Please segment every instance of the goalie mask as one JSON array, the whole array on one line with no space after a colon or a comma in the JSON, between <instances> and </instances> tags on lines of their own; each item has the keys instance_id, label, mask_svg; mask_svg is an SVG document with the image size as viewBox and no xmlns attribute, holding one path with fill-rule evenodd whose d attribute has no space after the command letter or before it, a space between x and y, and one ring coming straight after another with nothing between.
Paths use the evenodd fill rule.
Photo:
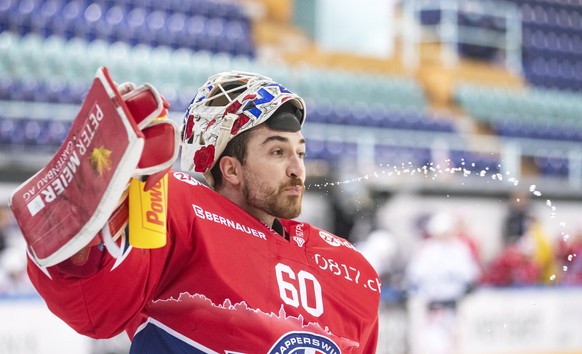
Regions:
<instances>
[{"instance_id":1,"label":"goalie mask","mask_svg":"<svg viewBox=\"0 0 582 354\"><path fill-rule=\"evenodd\" d=\"M253 73L233 71L213 75L208 80L198 91L191 103L184 118L182 135L181 166L184 171L202 172L209 185L214 186L214 181L210 171L220 157L229 141L237 135L258 125L266 122L274 130L299 131L305 119L305 104L302 98L291 92L268 77Z\"/></svg>"}]
</instances>

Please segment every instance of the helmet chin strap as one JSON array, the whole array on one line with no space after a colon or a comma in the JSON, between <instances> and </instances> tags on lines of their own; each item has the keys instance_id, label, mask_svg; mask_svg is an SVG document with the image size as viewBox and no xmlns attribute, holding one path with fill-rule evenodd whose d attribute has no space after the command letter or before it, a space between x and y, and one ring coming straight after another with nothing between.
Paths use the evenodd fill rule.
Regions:
<instances>
[{"instance_id":1,"label":"helmet chin strap","mask_svg":"<svg viewBox=\"0 0 582 354\"><path fill-rule=\"evenodd\" d=\"M227 113L224 118L221 124L220 131L218 135L215 147L215 151L224 151L224 150L230 139L232 127L238 116L232 113Z\"/></svg>"},{"instance_id":2,"label":"helmet chin strap","mask_svg":"<svg viewBox=\"0 0 582 354\"><path fill-rule=\"evenodd\" d=\"M223 152L230 139L232 127L238 116L232 113L227 113L224 118L221 124L220 129L215 146L215 151ZM212 186L214 185L214 181L211 174L210 169L205 172L205 177L207 181Z\"/></svg>"}]
</instances>

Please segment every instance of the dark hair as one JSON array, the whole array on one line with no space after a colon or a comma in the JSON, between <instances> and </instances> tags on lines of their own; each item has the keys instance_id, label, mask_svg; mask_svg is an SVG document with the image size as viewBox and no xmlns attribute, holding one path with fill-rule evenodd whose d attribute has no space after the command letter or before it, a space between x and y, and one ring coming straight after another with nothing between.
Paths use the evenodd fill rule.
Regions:
<instances>
[{"instance_id":1,"label":"dark hair","mask_svg":"<svg viewBox=\"0 0 582 354\"><path fill-rule=\"evenodd\" d=\"M234 137L229 141L221 155L214 166L211 170L211 174L214 181L214 188L216 189L221 186L222 180L222 173L219 165L222 158L226 156L230 156L237 159L244 164L246 160L247 152L247 143L250 137L252 129L243 132Z\"/></svg>"}]
</instances>

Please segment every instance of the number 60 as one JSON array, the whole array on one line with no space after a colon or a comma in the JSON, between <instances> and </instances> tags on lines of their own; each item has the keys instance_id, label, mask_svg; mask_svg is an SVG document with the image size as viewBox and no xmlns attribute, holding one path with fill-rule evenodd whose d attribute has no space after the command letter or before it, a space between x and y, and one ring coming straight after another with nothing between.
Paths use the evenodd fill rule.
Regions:
<instances>
[{"instance_id":1,"label":"number 60","mask_svg":"<svg viewBox=\"0 0 582 354\"><path fill-rule=\"evenodd\" d=\"M286 304L298 308L300 304L307 312L315 317L319 317L323 312L323 305L321 285L311 273L302 270L296 274L290 267L284 264L278 263L275 268L276 272L276 276L279 288L280 297ZM312 298L315 300L315 306L309 305L307 291L311 290L313 294ZM299 291L299 295L295 283L284 279L284 274L291 280L297 280L296 284L298 285ZM311 287L307 286L309 282L313 285Z\"/></svg>"}]
</instances>

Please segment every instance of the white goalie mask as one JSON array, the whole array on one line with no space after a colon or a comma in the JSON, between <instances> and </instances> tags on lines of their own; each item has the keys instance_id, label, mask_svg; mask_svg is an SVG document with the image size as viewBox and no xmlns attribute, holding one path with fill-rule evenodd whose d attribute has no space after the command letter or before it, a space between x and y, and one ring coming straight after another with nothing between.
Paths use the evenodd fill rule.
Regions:
<instances>
[{"instance_id":1,"label":"white goalie mask","mask_svg":"<svg viewBox=\"0 0 582 354\"><path fill-rule=\"evenodd\" d=\"M294 122L278 122L283 130L299 130L305 121L305 103L303 99L267 77L259 74L234 71L221 73L211 76L199 90L189 106L184 118L182 134L181 168L186 171L193 171L203 173L206 180L210 186L214 186L214 181L210 171L219 159L227 144L233 137L266 121L283 106L287 111L290 107L295 111L293 116L298 117ZM284 124L291 124L288 128Z\"/></svg>"}]
</instances>

